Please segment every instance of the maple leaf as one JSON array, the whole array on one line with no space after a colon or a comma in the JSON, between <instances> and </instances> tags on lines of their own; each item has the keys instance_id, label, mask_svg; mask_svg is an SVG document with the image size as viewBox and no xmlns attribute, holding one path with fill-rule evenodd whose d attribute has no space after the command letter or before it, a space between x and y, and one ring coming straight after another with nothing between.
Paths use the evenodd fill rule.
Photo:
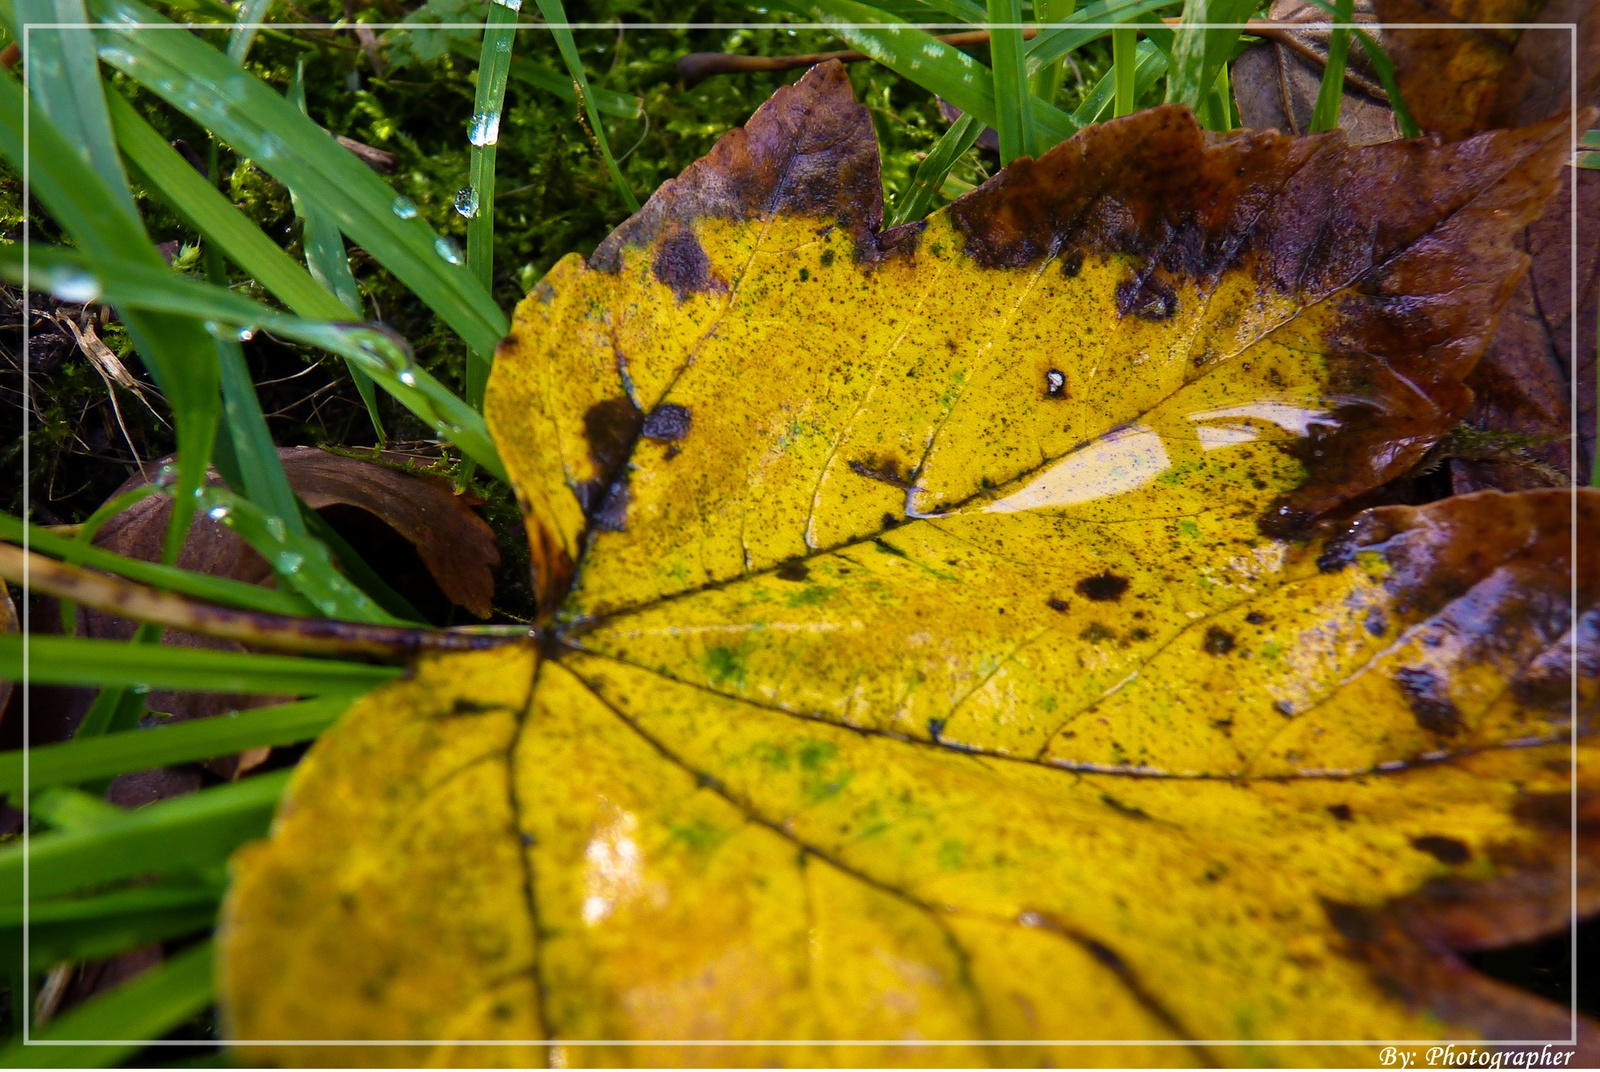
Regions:
<instances>
[{"instance_id":1,"label":"maple leaf","mask_svg":"<svg viewBox=\"0 0 1600 1072\"><path fill-rule=\"evenodd\" d=\"M1446 145L1243 134L1208 145L1186 109L1165 107L1089 129L1035 161L1025 159L925 223L884 232L872 124L835 63L784 89L584 260L562 260L520 307L489 384L488 418L525 510L547 616L537 643L420 660L409 680L374 692L320 739L296 772L270 841L241 851L219 933L223 1011L232 1038L418 1040L360 1057L406 1063L1205 1063L1273 1059L1220 1041L1568 1036L1565 1011L1467 972L1449 953L1560 928L1568 902L1571 691L1592 711L1600 630L1596 565L1572 562L1573 524L1594 531L1596 493L1496 492L1318 520L1413 465L1471 401L1462 386L1524 264L1511 235L1537 212L1566 154L1560 122ZM1577 876L1586 909L1595 904L1595 846L1586 826ZM271 1060L350 1060L349 1050L246 1050ZM1349 1063L1352 1050L1294 1049L1294 1058Z\"/></svg>"}]
</instances>

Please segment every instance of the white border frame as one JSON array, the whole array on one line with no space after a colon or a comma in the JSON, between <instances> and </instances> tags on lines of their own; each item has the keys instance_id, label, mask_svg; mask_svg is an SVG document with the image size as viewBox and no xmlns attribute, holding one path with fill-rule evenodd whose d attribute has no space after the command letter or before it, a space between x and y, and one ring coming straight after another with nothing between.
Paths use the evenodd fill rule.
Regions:
<instances>
[{"instance_id":1,"label":"white border frame","mask_svg":"<svg viewBox=\"0 0 1600 1072\"><path fill-rule=\"evenodd\" d=\"M1264 1047L1335 1046L1485 1049L1495 1047L1577 1047L1578 977L1577 684L1577 496L1571 502L1570 595L1572 610L1570 776L1570 960L1569 1038L1565 1040L1475 1040L1471 1039L1367 1040L1198 1039L1194 1040L587 1040L549 1039L509 1040L56 1040L32 1038L32 998L30 980L30 815L29 768L30 730L28 557L24 557L21 606L23 754L23 1046L235 1047L240 1046L550 1046L707 1046L716 1047L829 1045L851 1047L1049 1046ZM1574 489L1588 485L1580 482L1578 411L1578 210L1576 164L1579 153L1577 82L1577 23L1359 23L1360 29L1568 30L1571 154L1565 166L1574 171L1569 193L1571 313L1568 318L1573 369L1569 385L1569 461ZM29 422L33 412L28 350L30 323L31 88L26 75L32 30L98 30L100 23L24 23L21 43L23 104L22 235L23 246L22 323L24 519L30 511ZM555 25L572 30L792 30L887 29L886 24L701 22L616 24L618 23L517 24L516 31L543 30ZM254 23L200 24L203 29L227 32L237 28L292 30L352 29L358 25L374 30L481 30L485 23ZM928 23L898 24L927 31L1038 29L1038 23ZM1288 22L1262 20L1252 23L1199 23L1206 28L1300 28L1334 26L1331 20ZM134 24L140 30L193 30L196 23ZM1080 23L1076 29L1126 29L1126 23ZM24 526L23 549L28 551L28 529Z\"/></svg>"}]
</instances>

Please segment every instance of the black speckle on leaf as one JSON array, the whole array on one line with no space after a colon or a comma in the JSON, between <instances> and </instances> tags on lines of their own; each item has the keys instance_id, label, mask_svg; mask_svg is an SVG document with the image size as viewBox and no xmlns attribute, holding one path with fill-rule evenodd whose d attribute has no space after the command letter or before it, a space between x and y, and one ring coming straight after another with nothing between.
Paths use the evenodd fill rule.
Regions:
<instances>
[{"instance_id":1,"label":"black speckle on leaf","mask_svg":"<svg viewBox=\"0 0 1600 1072\"><path fill-rule=\"evenodd\" d=\"M1348 822L1352 821L1353 817L1352 811L1348 804L1341 803L1327 806L1327 811L1337 820L1341 822Z\"/></svg>"},{"instance_id":2,"label":"black speckle on leaf","mask_svg":"<svg viewBox=\"0 0 1600 1072\"><path fill-rule=\"evenodd\" d=\"M1207 630L1203 646L1206 652L1213 655L1225 655L1235 647L1235 640L1233 634L1213 625Z\"/></svg>"},{"instance_id":3,"label":"black speckle on leaf","mask_svg":"<svg viewBox=\"0 0 1600 1072\"><path fill-rule=\"evenodd\" d=\"M823 252L820 258L820 266L827 267L831 266L834 262L836 255L834 249L828 249Z\"/></svg>"},{"instance_id":4,"label":"black speckle on leaf","mask_svg":"<svg viewBox=\"0 0 1600 1072\"><path fill-rule=\"evenodd\" d=\"M643 422L642 433L645 437L656 440L676 442L682 440L688 435L691 425L691 415L687 407L674 403L663 403L652 410Z\"/></svg>"},{"instance_id":5,"label":"black speckle on leaf","mask_svg":"<svg viewBox=\"0 0 1600 1072\"><path fill-rule=\"evenodd\" d=\"M1148 813L1135 806L1127 804L1103 792L1100 796L1101 802L1121 814L1133 818L1144 820L1150 820Z\"/></svg>"},{"instance_id":6,"label":"black speckle on leaf","mask_svg":"<svg viewBox=\"0 0 1600 1072\"><path fill-rule=\"evenodd\" d=\"M1066 601L1056 597L1051 597L1047 602L1047 606L1052 610L1059 612L1065 612L1071 604Z\"/></svg>"},{"instance_id":7,"label":"black speckle on leaf","mask_svg":"<svg viewBox=\"0 0 1600 1072\"><path fill-rule=\"evenodd\" d=\"M1401 668L1395 672L1394 679L1404 695L1418 725L1432 733L1445 737L1454 737L1462 728L1462 718L1459 710L1449 695L1445 682L1435 671L1426 667L1414 666Z\"/></svg>"},{"instance_id":8,"label":"black speckle on leaf","mask_svg":"<svg viewBox=\"0 0 1600 1072\"><path fill-rule=\"evenodd\" d=\"M1066 381L1065 374L1054 368L1047 370L1045 377L1046 381L1046 398L1062 400L1067 398Z\"/></svg>"},{"instance_id":9,"label":"black speckle on leaf","mask_svg":"<svg viewBox=\"0 0 1600 1072\"><path fill-rule=\"evenodd\" d=\"M1112 601L1120 599L1129 586L1128 579L1109 573L1100 573L1083 579L1075 586L1078 593L1092 600L1099 601Z\"/></svg>"},{"instance_id":10,"label":"black speckle on leaf","mask_svg":"<svg viewBox=\"0 0 1600 1072\"><path fill-rule=\"evenodd\" d=\"M1293 708L1291 703L1285 700L1275 700L1272 706L1275 712L1285 717L1293 717Z\"/></svg>"},{"instance_id":11,"label":"black speckle on leaf","mask_svg":"<svg viewBox=\"0 0 1600 1072\"><path fill-rule=\"evenodd\" d=\"M1245 619L1248 624L1255 625L1263 624L1266 620L1265 616L1259 612L1252 611L1247 614Z\"/></svg>"},{"instance_id":12,"label":"black speckle on leaf","mask_svg":"<svg viewBox=\"0 0 1600 1072\"><path fill-rule=\"evenodd\" d=\"M1067 278L1077 277L1082 268L1084 258L1081 250L1072 250L1060 256L1060 266L1061 274Z\"/></svg>"},{"instance_id":13,"label":"black speckle on leaf","mask_svg":"<svg viewBox=\"0 0 1600 1072\"><path fill-rule=\"evenodd\" d=\"M802 582L809 579L809 569L802 561L794 560L781 564L774 573L779 578L787 581Z\"/></svg>"},{"instance_id":14,"label":"black speckle on leaf","mask_svg":"<svg viewBox=\"0 0 1600 1072\"><path fill-rule=\"evenodd\" d=\"M927 723L928 733L933 741L938 742L946 722L944 719L930 718Z\"/></svg>"},{"instance_id":15,"label":"black speckle on leaf","mask_svg":"<svg viewBox=\"0 0 1600 1072\"><path fill-rule=\"evenodd\" d=\"M1381 609L1377 607L1371 607L1364 619L1364 626L1369 633L1374 636L1383 636L1387 629L1387 620Z\"/></svg>"},{"instance_id":16,"label":"black speckle on leaf","mask_svg":"<svg viewBox=\"0 0 1600 1072\"><path fill-rule=\"evenodd\" d=\"M1099 643L1103 641L1115 639L1115 632L1099 622L1093 622L1080 632L1079 638L1090 643Z\"/></svg>"},{"instance_id":17,"label":"black speckle on leaf","mask_svg":"<svg viewBox=\"0 0 1600 1072\"><path fill-rule=\"evenodd\" d=\"M1413 847L1434 857L1443 863L1450 865L1457 865L1467 862L1471 857L1471 850L1465 843L1453 838L1435 835L1425 835L1410 839Z\"/></svg>"}]
</instances>

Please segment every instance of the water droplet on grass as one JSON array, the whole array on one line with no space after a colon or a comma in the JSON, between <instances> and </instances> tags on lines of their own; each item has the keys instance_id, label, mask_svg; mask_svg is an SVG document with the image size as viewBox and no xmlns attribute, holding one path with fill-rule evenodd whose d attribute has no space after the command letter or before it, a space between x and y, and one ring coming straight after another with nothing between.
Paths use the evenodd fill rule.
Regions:
<instances>
[{"instance_id":1,"label":"water droplet on grass","mask_svg":"<svg viewBox=\"0 0 1600 1072\"><path fill-rule=\"evenodd\" d=\"M435 242L435 250L441 258L451 264L462 264L462 255L455 241L447 236L439 236Z\"/></svg>"},{"instance_id":2,"label":"water droplet on grass","mask_svg":"<svg viewBox=\"0 0 1600 1072\"><path fill-rule=\"evenodd\" d=\"M500 112L494 111L473 115L469 128L469 143L477 148L497 144L500 121Z\"/></svg>"},{"instance_id":3,"label":"water droplet on grass","mask_svg":"<svg viewBox=\"0 0 1600 1072\"><path fill-rule=\"evenodd\" d=\"M470 187L464 187L455 194L454 206L459 215L469 219L477 216L479 205L479 199L476 190Z\"/></svg>"},{"instance_id":4,"label":"water droplet on grass","mask_svg":"<svg viewBox=\"0 0 1600 1072\"><path fill-rule=\"evenodd\" d=\"M77 304L86 304L99 298L102 291L98 279L91 274L79 272L65 272L55 275L51 280L50 291L58 301Z\"/></svg>"},{"instance_id":5,"label":"water droplet on grass","mask_svg":"<svg viewBox=\"0 0 1600 1072\"><path fill-rule=\"evenodd\" d=\"M400 195L393 200L392 210L397 217L404 220L415 218L418 212L416 204L407 197Z\"/></svg>"}]
</instances>

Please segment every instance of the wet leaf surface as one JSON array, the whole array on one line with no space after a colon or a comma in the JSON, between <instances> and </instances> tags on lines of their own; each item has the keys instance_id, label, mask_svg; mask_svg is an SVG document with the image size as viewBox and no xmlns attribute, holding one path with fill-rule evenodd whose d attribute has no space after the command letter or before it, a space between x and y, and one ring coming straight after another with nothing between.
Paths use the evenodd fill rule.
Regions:
<instances>
[{"instance_id":1,"label":"wet leaf surface","mask_svg":"<svg viewBox=\"0 0 1600 1072\"><path fill-rule=\"evenodd\" d=\"M1518 240L1533 266L1511 297L1499 329L1484 359L1467 380L1477 400L1467 419L1489 459L1468 457L1452 464L1452 482L1457 492L1492 487L1508 490L1548 485L1555 474L1563 482L1575 471L1585 475L1593 468L1596 422L1595 344L1600 292L1600 174L1563 168L1560 188ZM1385 32L1402 88L1424 128L1452 140L1493 128L1523 126L1569 112L1575 102L1588 113L1578 121L1580 130L1591 124L1600 99L1600 10L1586 0L1498 0L1494 3L1436 0L1377 0L1380 17L1395 22L1535 22L1550 26L1525 30L1412 29ZM1573 451L1572 379L1576 377L1578 445ZM1577 181L1577 242L1573 245L1573 180ZM1574 307L1577 311L1577 361L1573 353Z\"/></svg>"},{"instance_id":2,"label":"wet leaf surface","mask_svg":"<svg viewBox=\"0 0 1600 1072\"><path fill-rule=\"evenodd\" d=\"M658 194L588 260L562 260L520 307L490 383L487 416L522 500L546 613L543 643L419 662L411 678L361 701L302 761L270 841L241 852L221 929L221 1000L236 1039L439 1039L439 1046L361 1050L361 1059L405 1063L1233 1063L1282 1057L1204 1040L1568 1036L1563 1009L1474 976L1450 951L1516 941L1561 925L1570 853L1555 802L1569 799L1573 639L1585 718L1596 704L1600 573L1569 550L1600 529L1600 494L1491 492L1331 521L1344 504L1410 469L1471 404L1463 385L1524 265L1512 243L1552 189L1566 150L1561 122L1444 145L1242 134L1208 146L1185 109L1165 107L1090 129L914 226L882 233L876 143L840 67L818 67ZM451 1046L450 1039L751 1040L743 1046ZM350 1061L348 1049L247 1050L261 1060ZM1110 1040L1146 1046L986 1048L980 1040ZM1593 834L1584 826L1579 876L1586 910L1595 902ZM1347 1064L1352 1050L1308 1048L1295 1059ZM776 1043L830 1039L877 1040L861 1048ZM1567 601L1576 567L1581 619Z\"/></svg>"}]
</instances>

